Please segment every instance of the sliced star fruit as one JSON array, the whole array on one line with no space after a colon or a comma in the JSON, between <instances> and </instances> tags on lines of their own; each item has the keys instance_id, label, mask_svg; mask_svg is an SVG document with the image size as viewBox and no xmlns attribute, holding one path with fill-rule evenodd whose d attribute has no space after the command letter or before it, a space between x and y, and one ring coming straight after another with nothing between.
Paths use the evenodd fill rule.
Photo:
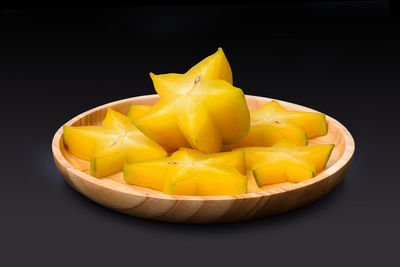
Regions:
<instances>
[{"instance_id":1,"label":"sliced star fruit","mask_svg":"<svg viewBox=\"0 0 400 267\"><path fill-rule=\"evenodd\" d=\"M284 137L292 141L299 146L305 146L308 142L308 138L325 135L327 132L327 122L324 114L315 112L292 111L286 110L276 101L271 101L261 106L256 110L250 111L251 117L251 122L250 129L246 137L239 142L230 146L226 146L223 150L227 150L239 147L270 147Z\"/></svg>"},{"instance_id":2,"label":"sliced star fruit","mask_svg":"<svg viewBox=\"0 0 400 267\"><path fill-rule=\"evenodd\" d=\"M151 108L151 106L149 105L136 105L132 104L129 109L128 116L128 118L132 120L133 121L137 119L138 119L146 114Z\"/></svg>"},{"instance_id":3,"label":"sliced star fruit","mask_svg":"<svg viewBox=\"0 0 400 267\"><path fill-rule=\"evenodd\" d=\"M228 62L221 48L216 53L204 59L184 74L173 73L160 75L150 74L155 88L161 99L142 116L134 120L134 124L145 134L169 150L175 150L181 147L191 147L206 153L220 152L222 144L231 144L239 141L246 135L249 129L250 117L245 97L241 89L232 86L232 73Z\"/></svg>"},{"instance_id":4,"label":"sliced star fruit","mask_svg":"<svg viewBox=\"0 0 400 267\"><path fill-rule=\"evenodd\" d=\"M313 177L324 168L329 159L334 146L333 144L329 144L297 147L295 143L286 138L284 138L271 147L251 147L235 149L245 152L246 167L253 172L254 177L257 183L260 187L264 185L283 182L287 181L295 183L309 179Z\"/></svg>"},{"instance_id":5,"label":"sliced star fruit","mask_svg":"<svg viewBox=\"0 0 400 267\"><path fill-rule=\"evenodd\" d=\"M78 127L64 125L63 130L63 141L70 153L79 158L86 160L90 160L90 174L95 177L103 177L117 172L122 171L124 162L140 162L168 157L167 153L162 147L139 131L132 123L128 117L111 109L108 108L106 116L101 126L76 126Z\"/></svg>"},{"instance_id":6,"label":"sliced star fruit","mask_svg":"<svg viewBox=\"0 0 400 267\"><path fill-rule=\"evenodd\" d=\"M124 165L124 178L127 183L139 186L151 188L168 194L179 195L196 195L200 196L229 195L242 194L247 192L247 178L244 174L245 170L245 161L243 151L237 151L209 154L205 154L199 151L185 148L181 148L170 156L170 157L158 160Z\"/></svg>"}]
</instances>

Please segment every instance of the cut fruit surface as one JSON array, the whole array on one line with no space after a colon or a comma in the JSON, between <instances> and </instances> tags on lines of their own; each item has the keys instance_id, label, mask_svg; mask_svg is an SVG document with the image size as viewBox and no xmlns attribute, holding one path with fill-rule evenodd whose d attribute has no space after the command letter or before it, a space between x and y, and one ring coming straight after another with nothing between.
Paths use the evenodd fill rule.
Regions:
<instances>
[{"instance_id":1,"label":"cut fruit surface","mask_svg":"<svg viewBox=\"0 0 400 267\"><path fill-rule=\"evenodd\" d=\"M124 178L127 183L139 186L148 187L168 194L183 195L197 195L201 196L212 195L229 195L242 194L247 192L247 177L243 175L245 163L244 155L244 151L238 151L210 154L205 154L199 151L185 148L181 148L170 156L170 157L154 161L130 164L125 164L124 169Z\"/></svg>"},{"instance_id":2,"label":"cut fruit surface","mask_svg":"<svg viewBox=\"0 0 400 267\"><path fill-rule=\"evenodd\" d=\"M271 146L277 142L282 138L286 138L292 141L298 146L305 146L308 142L308 138L324 135L327 133L327 123L324 114L314 112L292 111L285 110L277 101L272 101L261 106L256 110L250 112L251 116L251 122L250 129L246 137L239 142L230 146L226 146L223 150L227 150L239 147L247 147L251 146L262 147L267 147Z\"/></svg>"},{"instance_id":3,"label":"cut fruit surface","mask_svg":"<svg viewBox=\"0 0 400 267\"><path fill-rule=\"evenodd\" d=\"M284 138L271 147L252 147L235 149L245 152L246 168L252 171L256 181L259 186L288 181L296 183L312 178L320 171L324 168L329 158L334 147L334 145L330 144L296 147L295 143L285 138Z\"/></svg>"},{"instance_id":4,"label":"cut fruit surface","mask_svg":"<svg viewBox=\"0 0 400 267\"><path fill-rule=\"evenodd\" d=\"M250 116L244 95L241 89L232 86L232 73L228 62L221 47L216 53L204 59L184 74L173 73L160 75L150 74L156 91L162 99L152 107L145 114L134 121L136 126L149 137L170 150L175 150L181 147L192 147L206 153L220 152L222 144L229 144L239 141L247 134L250 123Z\"/></svg>"},{"instance_id":5,"label":"cut fruit surface","mask_svg":"<svg viewBox=\"0 0 400 267\"><path fill-rule=\"evenodd\" d=\"M139 162L167 157L167 153L162 147L152 140L147 137L136 128L128 117L109 108L107 114L101 126L82 126L78 127L68 126L64 126L63 140L68 150L76 157L86 160L90 160L90 175L97 177L103 177L122 170L124 162Z\"/></svg>"}]
</instances>

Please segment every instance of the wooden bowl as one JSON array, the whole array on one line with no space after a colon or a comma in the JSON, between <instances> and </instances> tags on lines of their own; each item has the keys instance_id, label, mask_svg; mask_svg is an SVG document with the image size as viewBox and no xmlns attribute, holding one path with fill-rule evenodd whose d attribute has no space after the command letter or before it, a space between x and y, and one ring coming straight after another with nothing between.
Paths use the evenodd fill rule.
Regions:
<instances>
[{"instance_id":1,"label":"wooden bowl","mask_svg":"<svg viewBox=\"0 0 400 267\"><path fill-rule=\"evenodd\" d=\"M351 163L355 147L354 141L351 135L345 127L333 118L327 116L328 126L328 135L309 140L310 144L334 143L335 147L326 168L314 178L296 184L286 183L267 186L260 189L255 184L254 179L249 171L249 193L240 195L222 196L189 196L167 195L157 191L127 184L123 179L122 172L100 179L93 177L89 175L89 163L75 157L66 150L63 144L62 137L63 131L62 127L55 133L52 143L53 156L58 169L68 183L78 191L90 199L102 205L119 212L140 217L163 221L191 223L212 223L240 221L269 216L288 211L305 205L325 195L342 181ZM103 105L80 114L66 123L68 125L80 126L85 125L99 125L105 116L107 108L111 108L122 113L127 114L130 104L145 104L152 105L160 99L157 95L142 96L130 98ZM253 109L273 99L254 96L246 96L249 109ZM278 100L283 107L290 110L316 111L302 106Z\"/></svg>"}]
</instances>

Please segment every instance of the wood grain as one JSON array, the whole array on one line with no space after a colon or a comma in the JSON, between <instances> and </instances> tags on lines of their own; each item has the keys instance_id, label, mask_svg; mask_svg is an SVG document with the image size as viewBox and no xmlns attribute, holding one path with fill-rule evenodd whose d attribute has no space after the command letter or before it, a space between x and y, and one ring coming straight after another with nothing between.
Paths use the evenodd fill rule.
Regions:
<instances>
[{"instance_id":1,"label":"wood grain","mask_svg":"<svg viewBox=\"0 0 400 267\"><path fill-rule=\"evenodd\" d=\"M264 217L282 213L305 205L316 200L329 192L341 182L350 166L355 147L354 141L351 135L345 127L333 118L327 116L328 126L328 135L309 140L309 144L335 143L335 148L326 168L315 177L297 184L287 183L278 184L257 188L251 173L248 174L249 180L248 194L228 196L182 196L168 195L149 189L127 184L123 179L121 172L99 180L89 175L89 163L75 157L66 150L61 137L63 133L62 127L55 133L52 143L52 150L56 166L67 182L78 191L90 199L100 204L116 211L134 216L163 221L191 223L215 223L239 221ZM65 124L74 126L91 125L99 125L106 115L107 108L111 108L122 113L127 114L130 104L145 104L152 105L160 99L157 95L148 95L121 100L97 107L81 114L70 120ZM246 96L249 108L253 110L259 106L274 99L254 96ZM289 110L316 111L299 105L277 100L284 107Z\"/></svg>"}]
</instances>

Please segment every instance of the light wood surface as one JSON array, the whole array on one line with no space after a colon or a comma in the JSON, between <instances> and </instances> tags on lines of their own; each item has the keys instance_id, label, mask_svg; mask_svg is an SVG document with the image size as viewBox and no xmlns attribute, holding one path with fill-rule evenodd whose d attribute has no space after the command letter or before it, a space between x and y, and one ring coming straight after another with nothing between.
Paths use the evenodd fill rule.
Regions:
<instances>
[{"instance_id":1,"label":"light wood surface","mask_svg":"<svg viewBox=\"0 0 400 267\"><path fill-rule=\"evenodd\" d=\"M191 223L214 223L239 221L264 217L282 213L305 205L325 195L341 182L350 166L355 147L354 141L351 135L345 127L333 118L327 116L328 126L328 132L326 136L310 139L308 144L317 144L334 143L335 147L326 168L315 177L306 181L296 184L288 183L277 184L258 188L250 172L248 175L249 179L248 194L225 196L182 196L168 195L149 189L127 184L123 179L122 171L100 180L89 175L89 162L76 158L65 149L61 138L63 133L62 127L55 133L52 143L52 149L55 162L58 169L66 181L75 189L90 199L100 204L116 211L134 216L163 221ZM122 113L127 114L130 104L154 104L160 99L157 95L142 96L130 98L114 102L92 109L77 116L66 123L68 125L78 126L87 125L99 125L106 115L107 108L111 108ZM254 96L246 96L249 107L252 110L273 99ZM283 107L290 110L316 111L302 106L278 100Z\"/></svg>"}]
</instances>

